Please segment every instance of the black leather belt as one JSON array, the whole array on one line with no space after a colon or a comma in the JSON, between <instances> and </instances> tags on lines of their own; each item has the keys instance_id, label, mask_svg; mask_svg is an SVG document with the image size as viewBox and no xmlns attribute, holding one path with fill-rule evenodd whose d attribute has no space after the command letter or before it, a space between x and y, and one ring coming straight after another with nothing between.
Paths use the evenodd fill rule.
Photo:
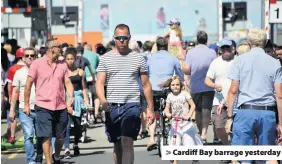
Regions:
<instances>
[{"instance_id":1,"label":"black leather belt","mask_svg":"<svg viewBox=\"0 0 282 164\"><path fill-rule=\"evenodd\" d=\"M124 103L110 103L110 105L115 106L122 106L126 104Z\"/></svg>"},{"instance_id":2,"label":"black leather belt","mask_svg":"<svg viewBox=\"0 0 282 164\"><path fill-rule=\"evenodd\" d=\"M248 109L263 110L276 111L277 110L277 106L263 106L249 105L244 105L244 104L240 106L239 109Z\"/></svg>"}]
</instances>

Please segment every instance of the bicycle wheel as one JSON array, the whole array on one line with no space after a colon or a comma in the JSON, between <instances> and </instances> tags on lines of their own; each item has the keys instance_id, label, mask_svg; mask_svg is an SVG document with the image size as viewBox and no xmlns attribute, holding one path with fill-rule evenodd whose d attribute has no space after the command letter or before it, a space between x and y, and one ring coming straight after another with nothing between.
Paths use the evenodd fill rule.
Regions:
<instances>
[{"instance_id":1,"label":"bicycle wheel","mask_svg":"<svg viewBox=\"0 0 282 164\"><path fill-rule=\"evenodd\" d=\"M82 133L81 142L84 143L86 142L86 131L83 131Z\"/></svg>"},{"instance_id":2,"label":"bicycle wheel","mask_svg":"<svg viewBox=\"0 0 282 164\"><path fill-rule=\"evenodd\" d=\"M164 126L164 118L161 112L159 121L160 129L161 133L159 133L160 135L159 134L160 140L159 138L160 143L158 147L159 156L161 157L161 150L163 145L164 131L165 127Z\"/></svg>"},{"instance_id":3,"label":"bicycle wheel","mask_svg":"<svg viewBox=\"0 0 282 164\"><path fill-rule=\"evenodd\" d=\"M100 111L100 119L102 123L105 123L105 112L104 111Z\"/></svg>"},{"instance_id":4,"label":"bicycle wheel","mask_svg":"<svg viewBox=\"0 0 282 164\"><path fill-rule=\"evenodd\" d=\"M158 154L161 159L162 156L161 152L162 144L162 139L161 134L158 133L157 136L158 150Z\"/></svg>"}]
</instances>

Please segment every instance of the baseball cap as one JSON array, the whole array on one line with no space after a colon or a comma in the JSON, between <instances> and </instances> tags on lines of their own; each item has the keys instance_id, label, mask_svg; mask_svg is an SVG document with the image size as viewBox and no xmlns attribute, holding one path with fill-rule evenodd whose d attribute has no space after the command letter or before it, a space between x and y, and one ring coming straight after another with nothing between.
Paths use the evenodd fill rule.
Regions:
<instances>
[{"instance_id":1,"label":"baseball cap","mask_svg":"<svg viewBox=\"0 0 282 164\"><path fill-rule=\"evenodd\" d=\"M167 24L170 25L174 25L172 24L180 25L180 23L179 19L175 18L174 17L171 21L170 19L170 23Z\"/></svg>"},{"instance_id":2,"label":"baseball cap","mask_svg":"<svg viewBox=\"0 0 282 164\"><path fill-rule=\"evenodd\" d=\"M232 46L232 41L228 39L224 38L225 39L220 40L218 44L218 47L227 46Z\"/></svg>"},{"instance_id":3,"label":"baseball cap","mask_svg":"<svg viewBox=\"0 0 282 164\"><path fill-rule=\"evenodd\" d=\"M16 52L16 58L18 58L23 57L24 53L24 48L19 48Z\"/></svg>"}]
</instances>

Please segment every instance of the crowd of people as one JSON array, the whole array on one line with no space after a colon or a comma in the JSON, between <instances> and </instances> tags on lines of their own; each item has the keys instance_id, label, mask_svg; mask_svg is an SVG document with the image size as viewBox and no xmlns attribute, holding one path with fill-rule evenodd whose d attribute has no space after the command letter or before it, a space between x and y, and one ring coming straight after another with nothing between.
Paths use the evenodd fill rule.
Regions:
<instances>
[{"instance_id":1,"label":"crowd of people","mask_svg":"<svg viewBox=\"0 0 282 164\"><path fill-rule=\"evenodd\" d=\"M93 51L92 45L85 43L79 44L76 48L66 43L62 44L55 39L48 40L46 44L37 49L31 47L25 48L16 47L9 42L5 43L1 49L2 105L2 114L7 113L7 118L9 135L8 142L15 143L15 130L18 120L24 132L24 139L26 156L28 164L42 163L44 152L46 164L61 164L60 153L64 145L65 151L65 158L71 158L70 147L70 134L72 130L75 136L73 148L73 155L80 156L79 141L82 133L81 124L82 113L89 112L88 119L93 122L97 119L100 106L105 113L106 119L105 123L106 135L109 141L114 144L114 160L116 164L134 164L134 142L139 135L142 139L149 136L147 151L156 150L157 144L155 140L156 126L155 111L159 110L161 104L156 100L161 97L165 98L166 105L164 109L164 114L175 126L175 121L171 117L178 116L183 118L177 129L171 128L169 136L172 145L174 129L178 131L176 145L203 145L207 143L207 132L210 122L214 128L214 142L220 142L225 145L276 145L282 143L282 47L276 45L266 38L266 31L259 29L250 29L246 40L237 46L235 41L227 38L220 40L215 44L208 45L208 34L203 31L198 31L195 41L183 41L180 21L174 18L170 23L170 28L167 33L154 40L143 42L131 40L130 28L124 24L117 25L114 32L113 40L106 46L98 43ZM33 136L36 136L36 153L33 144ZM164 96L163 88L168 88L169 94ZM231 161L235 162L251 163L252 161ZM224 163L230 163L230 161L220 161ZM273 164L278 161L268 161ZM194 126L193 119L198 125ZM231 141L227 138L231 135Z\"/></svg>"}]
</instances>

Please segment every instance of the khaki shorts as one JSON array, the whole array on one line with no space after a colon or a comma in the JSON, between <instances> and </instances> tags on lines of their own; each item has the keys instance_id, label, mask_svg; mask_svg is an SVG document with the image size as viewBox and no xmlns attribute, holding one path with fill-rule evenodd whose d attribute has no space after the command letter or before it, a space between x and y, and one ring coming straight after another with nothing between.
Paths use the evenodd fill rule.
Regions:
<instances>
[{"instance_id":1,"label":"khaki shorts","mask_svg":"<svg viewBox=\"0 0 282 164\"><path fill-rule=\"evenodd\" d=\"M225 106L222 110L221 115L217 115L217 113L216 113L218 105L214 105L212 111L212 116L211 118L212 122L216 129L221 128L225 128L225 125L228 117L227 114L227 109Z\"/></svg>"}]
</instances>

